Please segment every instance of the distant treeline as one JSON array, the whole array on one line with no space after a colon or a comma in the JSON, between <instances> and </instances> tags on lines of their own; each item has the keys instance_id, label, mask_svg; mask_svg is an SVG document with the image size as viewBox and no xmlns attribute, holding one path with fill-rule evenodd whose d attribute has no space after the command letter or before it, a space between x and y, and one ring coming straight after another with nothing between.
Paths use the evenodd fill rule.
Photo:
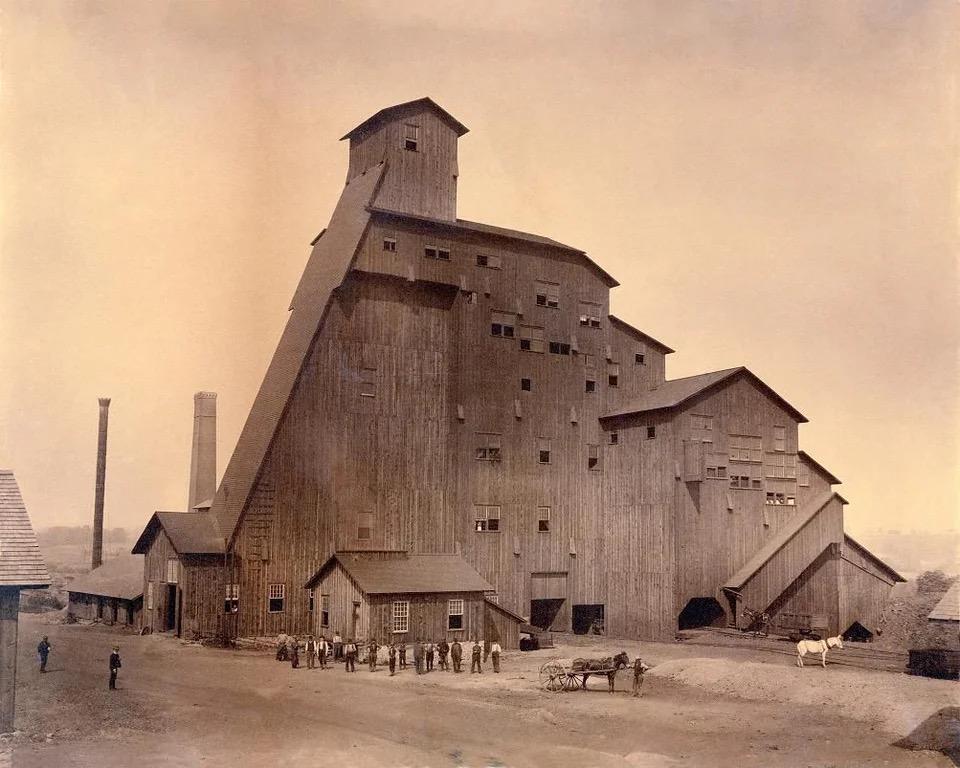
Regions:
<instances>
[{"instance_id":1,"label":"distant treeline","mask_svg":"<svg viewBox=\"0 0 960 768\"><path fill-rule=\"evenodd\" d=\"M89 548L92 541L92 526L56 526L38 529L37 536L40 545L49 547L53 546L72 545ZM135 535L132 530L120 527L104 529L104 546L117 545L124 545L131 542Z\"/></svg>"}]
</instances>

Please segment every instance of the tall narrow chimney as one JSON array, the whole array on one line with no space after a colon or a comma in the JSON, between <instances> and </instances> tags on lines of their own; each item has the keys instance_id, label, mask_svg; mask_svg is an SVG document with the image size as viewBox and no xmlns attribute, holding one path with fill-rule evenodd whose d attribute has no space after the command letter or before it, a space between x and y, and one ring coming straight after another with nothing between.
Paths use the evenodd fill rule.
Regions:
<instances>
[{"instance_id":1,"label":"tall narrow chimney","mask_svg":"<svg viewBox=\"0 0 960 768\"><path fill-rule=\"evenodd\" d=\"M103 535L103 521L107 441L108 413L110 402L110 398L99 398L99 421L95 492L95 502L92 553L92 568L96 570L102 563Z\"/></svg>"},{"instance_id":2,"label":"tall narrow chimney","mask_svg":"<svg viewBox=\"0 0 960 768\"><path fill-rule=\"evenodd\" d=\"M194 416L189 489L188 498L188 511L192 510L195 506L212 498L216 491L216 392L199 392L194 395Z\"/></svg>"}]
</instances>

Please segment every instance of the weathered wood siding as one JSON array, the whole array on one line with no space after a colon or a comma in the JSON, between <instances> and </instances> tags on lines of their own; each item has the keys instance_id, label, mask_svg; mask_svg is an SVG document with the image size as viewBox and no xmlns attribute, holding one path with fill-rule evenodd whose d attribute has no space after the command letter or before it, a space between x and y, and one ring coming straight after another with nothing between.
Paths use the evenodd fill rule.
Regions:
<instances>
[{"instance_id":1,"label":"weathered wood siding","mask_svg":"<svg viewBox=\"0 0 960 768\"><path fill-rule=\"evenodd\" d=\"M181 636L189 638L224 634L225 628L224 604L227 572L224 567L225 558L221 555L185 555L181 561L181 581L180 585L182 605L181 618Z\"/></svg>"},{"instance_id":2,"label":"weathered wood siding","mask_svg":"<svg viewBox=\"0 0 960 768\"><path fill-rule=\"evenodd\" d=\"M20 591L18 587L0 586L0 733L10 733L14 731L18 636L18 616Z\"/></svg>"},{"instance_id":3,"label":"weathered wood siding","mask_svg":"<svg viewBox=\"0 0 960 768\"><path fill-rule=\"evenodd\" d=\"M316 599L312 630L316 636L323 635L330 641L335 633L341 634L344 642L351 637L356 640L368 639L370 635L370 604L359 587L338 562L325 576L315 591ZM329 623L326 627L322 625L321 595L329 595ZM353 625L352 617L355 603L358 607L356 626Z\"/></svg>"},{"instance_id":4,"label":"weathered wood siding","mask_svg":"<svg viewBox=\"0 0 960 768\"><path fill-rule=\"evenodd\" d=\"M439 593L376 595L369 597L370 632L380 643L402 640L409 644L418 639L425 641L430 640L437 642L442 638L447 638L448 642L458 638L463 644L468 640L483 639L485 630L484 617L484 601L482 593ZM405 633L394 633L392 612L394 601L409 601L409 631ZM452 599L462 599L464 603L463 630L448 630L448 602Z\"/></svg>"},{"instance_id":5,"label":"weathered wood siding","mask_svg":"<svg viewBox=\"0 0 960 768\"><path fill-rule=\"evenodd\" d=\"M162 528L158 528L157 533L144 556L144 595L143 626L149 628L153 633L175 628L166 626L168 600L167 577L167 563L169 559L180 559L170 540ZM151 581L154 585L154 600L152 611L147 604L148 585Z\"/></svg>"},{"instance_id":6,"label":"weathered wood siding","mask_svg":"<svg viewBox=\"0 0 960 768\"><path fill-rule=\"evenodd\" d=\"M483 637L490 641L498 640L505 651L519 647L519 622L515 617L505 611L497 605L485 602L484 609L484 624Z\"/></svg>"},{"instance_id":7,"label":"weathered wood siding","mask_svg":"<svg viewBox=\"0 0 960 768\"><path fill-rule=\"evenodd\" d=\"M830 637L839 634L839 571L838 548L831 544L801 573L767 609L771 616L770 627L772 631L787 634L799 627L811 626L821 632L824 627ZM740 625L744 626L745 622L741 616Z\"/></svg>"},{"instance_id":8,"label":"weathered wood siding","mask_svg":"<svg viewBox=\"0 0 960 768\"><path fill-rule=\"evenodd\" d=\"M892 588L895 582L891 574L878 566L871 558L867 557L856 547L845 542L841 549L839 572L840 606L840 622L839 631L845 632L854 622L858 622L871 632L876 632Z\"/></svg>"},{"instance_id":9,"label":"weathered wood siding","mask_svg":"<svg viewBox=\"0 0 960 768\"><path fill-rule=\"evenodd\" d=\"M121 624L137 628L141 627L143 600L139 598L132 600L126 600L76 592L68 592L68 613L78 618L91 621L100 620Z\"/></svg>"}]
</instances>

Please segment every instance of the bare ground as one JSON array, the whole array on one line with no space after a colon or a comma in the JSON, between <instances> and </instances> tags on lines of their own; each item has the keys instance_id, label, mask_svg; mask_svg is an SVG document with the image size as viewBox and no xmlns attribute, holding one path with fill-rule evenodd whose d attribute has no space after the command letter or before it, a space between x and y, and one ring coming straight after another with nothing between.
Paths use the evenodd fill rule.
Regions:
<instances>
[{"instance_id":1,"label":"bare ground","mask_svg":"<svg viewBox=\"0 0 960 768\"><path fill-rule=\"evenodd\" d=\"M240 766L277 763L292 768L330 764L340 766L628 766L636 768L687 766L947 766L957 764L941 752L906 750L893 744L938 720L946 702L956 701L957 684L841 667L794 669L791 660L748 650L612 642L505 656L502 675L435 672L419 677L408 671L391 678L386 671L293 670L264 654L202 648L167 637L120 635L105 627L44 625L40 616L22 616L21 621L21 672L18 685L18 726L22 731L6 743L17 766ZM537 668L549 658L604 654L622 649L654 665L639 700L628 696L629 674L619 674L615 696L606 693L606 679L593 679L587 692L547 693L538 687ZM118 692L107 691L107 657L115 640L121 643L124 664ZM38 674L33 647L44 632L54 645L48 675ZM883 701L910 712L906 721L884 717ZM856 702L874 701L873 714Z\"/></svg>"}]
</instances>

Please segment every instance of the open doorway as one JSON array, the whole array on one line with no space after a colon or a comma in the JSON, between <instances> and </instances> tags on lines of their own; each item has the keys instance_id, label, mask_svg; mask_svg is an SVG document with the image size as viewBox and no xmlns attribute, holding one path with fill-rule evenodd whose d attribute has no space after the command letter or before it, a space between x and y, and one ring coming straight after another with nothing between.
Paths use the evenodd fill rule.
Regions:
<instances>
[{"instance_id":1,"label":"open doorway","mask_svg":"<svg viewBox=\"0 0 960 768\"><path fill-rule=\"evenodd\" d=\"M855 621L842 635L843 641L864 642L872 642L874 636L872 632L858 622Z\"/></svg>"},{"instance_id":2,"label":"open doorway","mask_svg":"<svg viewBox=\"0 0 960 768\"><path fill-rule=\"evenodd\" d=\"M722 627L726 625L726 615L720 603L715 598L699 597L690 600L681 612L678 618L678 626L680 630L709 626L717 626Z\"/></svg>"},{"instance_id":3,"label":"open doorway","mask_svg":"<svg viewBox=\"0 0 960 768\"><path fill-rule=\"evenodd\" d=\"M537 599L531 600L530 623L534 626L546 630L550 629L560 612L565 600L560 598L552 598L548 599Z\"/></svg>"},{"instance_id":4,"label":"open doorway","mask_svg":"<svg viewBox=\"0 0 960 768\"><path fill-rule=\"evenodd\" d=\"M572 629L575 634L603 634L605 629L604 622L604 604L582 604L572 606Z\"/></svg>"},{"instance_id":5,"label":"open doorway","mask_svg":"<svg viewBox=\"0 0 960 768\"><path fill-rule=\"evenodd\" d=\"M168 631L176 628L177 605L177 584L167 584L167 594L164 630Z\"/></svg>"}]
</instances>

